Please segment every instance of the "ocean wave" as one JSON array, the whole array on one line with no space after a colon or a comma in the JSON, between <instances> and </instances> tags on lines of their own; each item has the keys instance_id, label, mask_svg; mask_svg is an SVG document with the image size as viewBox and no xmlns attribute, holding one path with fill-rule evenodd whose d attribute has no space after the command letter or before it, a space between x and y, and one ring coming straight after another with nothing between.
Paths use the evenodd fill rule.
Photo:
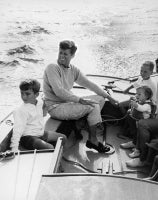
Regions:
<instances>
[{"instance_id":1,"label":"ocean wave","mask_svg":"<svg viewBox=\"0 0 158 200\"><path fill-rule=\"evenodd\" d=\"M0 65L7 66L15 66L20 65L19 61L15 60L7 62L3 61L0 61Z\"/></svg>"},{"instance_id":2,"label":"ocean wave","mask_svg":"<svg viewBox=\"0 0 158 200\"><path fill-rule=\"evenodd\" d=\"M31 35L32 33L37 34L41 34L42 33L47 34L51 34L51 32L42 27L38 26L35 27L30 30L28 30L21 32L17 33L23 35Z\"/></svg>"},{"instance_id":3,"label":"ocean wave","mask_svg":"<svg viewBox=\"0 0 158 200\"><path fill-rule=\"evenodd\" d=\"M43 61L45 59L38 59L28 58L24 57L26 58L18 57L20 59L24 61L35 63L37 63Z\"/></svg>"},{"instance_id":4,"label":"ocean wave","mask_svg":"<svg viewBox=\"0 0 158 200\"><path fill-rule=\"evenodd\" d=\"M28 45L23 45L23 46L12 49L10 49L7 54L8 55L22 54L20 53L24 54L34 54L35 51L36 50Z\"/></svg>"}]
</instances>

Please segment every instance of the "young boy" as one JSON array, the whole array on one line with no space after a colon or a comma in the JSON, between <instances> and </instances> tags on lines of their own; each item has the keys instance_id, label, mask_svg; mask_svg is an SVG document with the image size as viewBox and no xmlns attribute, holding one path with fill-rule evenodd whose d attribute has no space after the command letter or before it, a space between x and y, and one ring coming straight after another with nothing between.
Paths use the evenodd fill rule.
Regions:
<instances>
[{"instance_id":1,"label":"young boy","mask_svg":"<svg viewBox=\"0 0 158 200\"><path fill-rule=\"evenodd\" d=\"M153 72L154 68L154 63L150 61L147 61L143 63L141 67L140 74L141 75L138 79L137 81L136 81L126 89L124 91L125 95L127 93L133 88L137 89L139 87L144 85L149 87L150 88L151 88L153 94L152 99L153 102L157 105L158 105L157 95L158 91L157 84L156 82L151 76ZM119 104L120 110L121 110L123 115L125 115L128 109L129 109L130 101L131 100L128 100ZM127 135L126 132L121 133L126 136Z\"/></svg>"},{"instance_id":2,"label":"young boy","mask_svg":"<svg viewBox=\"0 0 158 200\"><path fill-rule=\"evenodd\" d=\"M145 86L140 86L142 87L137 88L136 93L136 99L131 100L131 109L127 112L129 112L126 119L125 118L126 127L129 126L129 132L133 137L133 141L132 141L119 145L123 148L134 148L136 144L137 134L137 129L136 122L141 119L155 118L154 117L154 115L156 110L156 106L152 101L152 95L153 95L152 91L149 87ZM136 148L133 153L132 153L128 155L132 158L138 157L140 154L139 150Z\"/></svg>"},{"instance_id":3,"label":"young boy","mask_svg":"<svg viewBox=\"0 0 158 200\"><path fill-rule=\"evenodd\" d=\"M150 61L147 61L143 63L141 67L140 74L141 75L138 79L137 81L132 84L126 89L125 88L124 93L128 93L132 88L138 89L137 88L144 85L145 85L152 89L153 95L152 99L156 104L157 100L156 96L157 94L157 87L156 83L151 77L151 76L153 73L154 67L154 63Z\"/></svg>"},{"instance_id":4,"label":"young boy","mask_svg":"<svg viewBox=\"0 0 158 200\"><path fill-rule=\"evenodd\" d=\"M15 110L13 114L14 118L14 122L13 133L11 140L11 150L15 152L18 151L19 145L20 144L25 148L29 150L40 149L54 149L54 146L51 144L47 142L50 142L57 141L58 137L63 137L66 141L66 136L62 134L54 132L44 132L44 115L46 115L46 110L43 101L39 100L37 100L38 95L39 97L40 84L37 80L31 79L27 79L29 80L22 81L19 86L23 103L20 107Z\"/></svg>"}]
</instances>

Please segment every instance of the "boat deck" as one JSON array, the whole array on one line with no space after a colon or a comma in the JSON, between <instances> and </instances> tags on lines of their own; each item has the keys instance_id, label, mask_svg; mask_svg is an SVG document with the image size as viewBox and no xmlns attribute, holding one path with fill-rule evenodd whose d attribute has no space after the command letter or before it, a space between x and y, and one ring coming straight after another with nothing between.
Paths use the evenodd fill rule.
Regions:
<instances>
[{"instance_id":1,"label":"boat deck","mask_svg":"<svg viewBox=\"0 0 158 200\"><path fill-rule=\"evenodd\" d=\"M113 124L112 125L108 124L106 130L106 142L112 145L115 149L115 153L111 154L112 155L98 153L97 151L86 148L85 144L87 140L88 134L86 131L82 131L83 140L77 142L73 136L69 138L69 147L64 153L63 157L67 159L62 159L62 164L65 173L86 173L88 172L84 167L95 173L103 173L111 175L114 174L130 177L139 178L143 178L148 176L150 170L148 167L138 168L128 168L125 163L125 162L131 158L127 157L131 150L125 150L120 148L120 144L126 142L127 140L117 137L117 133L121 132L121 128L119 125ZM109 81L114 80L114 86L113 90L109 90L111 96L118 100L120 102L128 100L130 96L135 94L135 90L132 89L130 94L124 94L122 91L130 85L130 81L119 79L115 80L110 77L105 79L105 77L97 76L88 76L92 81L103 87L109 85ZM94 95L94 93L79 86L73 87L73 92L80 96ZM102 142L103 136L98 136ZM49 128L52 129L50 126L51 122L50 120ZM69 162L66 160L75 161L73 162Z\"/></svg>"},{"instance_id":2,"label":"boat deck","mask_svg":"<svg viewBox=\"0 0 158 200\"><path fill-rule=\"evenodd\" d=\"M63 173L53 174L46 174L42 176L38 190L36 200L52 200L50 199L57 200L59 199L64 200L73 199L77 200L80 199L84 200L103 199L111 200L115 199L120 200L125 200L129 199L133 200L137 200L141 199L146 200L153 199L157 200L157 183L153 181L149 181L142 179L148 175L149 171L147 168L135 169L126 168L125 161L129 159L128 157L129 149L127 152L119 147L120 143L124 142L124 140L120 138L117 138L117 134L121 127L115 126L107 126L107 142L111 144L115 147L115 152L110 155L102 154L90 149L86 148L85 144L87 137L87 132L83 131L82 133L84 137L82 141L75 140L73 136L70 136L69 141L69 148L63 153L63 158L69 159L69 161L62 159L62 166L64 170ZM101 139L103 137L97 136Z\"/></svg>"},{"instance_id":3,"label":"boat deck","mask_svg":"<svg viewBox=\"0 0 158 200\"><path fill-rule=\"evenodd\" d=\"M115 148L115 152L111 154L107 154L99 153L96 151L92 149L88 149L85 144L87 139L87 135L88 135L86 131L82 131L83 138L84 139L80 141L76 140L73 136L70 136L69 141L69 147L64 153L62 161L62 166L64 170L64 173L98 173L112 175L118 175L135 178L143 178L147 177L150 171L149 167L134 168L130 168L126 166L125 162L130 159L128 155L130 152L130 150L125 150L121 148L120 149L120 144L125 142L129 140L127 139L123 139L117 136L117 135L121 130L122 129L118 126L111 125L107 126L106 135L106 142L110 144ZM98 136L99 139L102 140L103 136Z\"/></svg>"},{"instance_id":4,"label":"boat deck","mask_svg":"<svg viewBox=\"0 0 158 200\"><path fill-rule=\"evenodd\" d=\"M40 173L33 173L28 169L32 166L34 156L32 155L22 153L14 159L7 162L1 162L1 171L0 176L4 187L1 187L2 191L0 195L1 199L20 199L35 199L39 200L50 199L69 199L74 197L72 193L74 188L82 192L85 196L81 199L104 199L104 196L108 196L108 199L141 199L142 194L145 198L142 199L154 199L157 185L156 182L146 181L140 181L144 178L147 177L150 171L150 167L132 168L128 168L125 163L129 159L128 155L131 150L125 150L120 148L120 144L129 140L118 137L117 136L121 131L121 127L117 124L108 124L104 135L96 135L101 142L106 134L106 143L110 144L114 147L115 152L111 154L99 153L92 149L88 149L85 144L88 137L88 131L82 130L83 139L78 141L72 133L69 137L66 147L63 150L62 143L56 145L57 152L45 152L36 155L36 165L30 170ZM8 115L1 123L0 138L0 152L6 151L10 145L10 141L13 125L12 115ZM127 100L131 94L126 95L121 92L131 83L129 81L125 80L118 81L116 78L115 87L111 94L113 97L121 101ZM57 120L52 119L47 115L45 129L47 130L56 131L61 122ZM79 86L75 86L77 87L72 89L78 94L76 95L85 96L94 95L94 93ZM108 85L108 79L100 76L92 76L91 79L103 87ZM91 197L93 198L89 198L88 188L94 183L93 188L97 187L96 191L90 191ZM25 176L23 173L29 171L29 176ZM58 171L60 162L61 160L62 167ZM129 196L126 198L125 193L126 189ZM17 170L18 166L18 162L20 163L20 170ZM111 192L114 186L115 188L115 193ZM61 189L65 189L65 192L60 193ZM151 198L147 195L150 190ZM119 197L112 198L119 193ZM58 197L63 194L68 196L63 196L60 198ZM8 193L2 188L7 188ZM108 189L106 190L100 189L104 187ZM30 185L31 175L33 178ZM7 185L10 180L10 186ZM29 186L25 188L24 184ZM35 181L36 187L33 186ZM37 175L35 178L33 174ZM21 193L21 186L23 190ZM99 194L102 196L95 196ZM49 177L54 177L50 179Z\"/></svg>"},{"instance_id":5,"label":"boat deck","mask_svg":"<svg viewBox=\"0 0 158 200\"><path fill-rule=\"evenodd\" d=\"M56 145L56 148L51 150L44 150L24 151L20 151L16 153L15 157L12 159L1 160L0 165L0 178L1 182L0 187L1 185L0 199L5 200L12 200L10 199L17 200L33 200L37 197L36 196L40 182L41 179L43 174L50 174L57 173L59 170L60 166L60 162L62 154L63 147L62 144L62 138L59 138Z\"/></svg>"}]
</instances>

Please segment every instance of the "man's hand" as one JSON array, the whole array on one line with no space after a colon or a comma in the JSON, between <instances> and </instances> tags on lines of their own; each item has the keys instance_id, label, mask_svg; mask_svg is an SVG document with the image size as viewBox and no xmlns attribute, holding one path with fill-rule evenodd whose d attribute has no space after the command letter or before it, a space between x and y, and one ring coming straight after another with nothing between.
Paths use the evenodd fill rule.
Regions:
<instances>
[{"instance_id":1,"label":"man's hand","mask_svg":"<svg viewBox=\"0 0 158 200\"><path fill-rule=\"evenodd\" d=\"M119 106L119 101L110 96L107 97L109 101L110 101L112 105L117 106Z\"/></svg>"},{"instance_id":2,"label":"man's hand","mask_svg":"<svg viewBox=\"0 0 158 200\"><path fill-rule=\"evenodd\" d=\"M79 103L80 103L84 105L89 105L93 107L94 107L94 104L98 104L98 102L94 100L82 98L79 99Z\"/></svg>"}]
</instances>

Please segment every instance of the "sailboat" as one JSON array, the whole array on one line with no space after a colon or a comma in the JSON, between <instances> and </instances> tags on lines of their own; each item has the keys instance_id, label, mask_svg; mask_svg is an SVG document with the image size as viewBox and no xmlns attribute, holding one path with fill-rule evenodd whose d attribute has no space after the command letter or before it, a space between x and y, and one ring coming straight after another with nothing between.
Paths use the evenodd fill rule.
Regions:
<instances>
[{"instance_id":1,"label":"sailboat","mask_svg":"<svg viewBox=\"0 0 158 200\"><path fill-rule=\"evenodd\" d=\"M148 175L150 170L149 167L137 168L130 168L126 166L125 162L129 159L128 155L131 150L125 150L120 148L120 144L129 140L129 138L121 136L121 127L119 122L122 120L122 117L110 116L103 116L104 134L98 133L97 138L111 147L110 153L98 153L96 150L87 148L85 144L89 133L84 128L81 132L83 139L77 139L73 133L68 137L67 148L64 148L62 138L59 138L57 142L54 150L39 150L29 151L21 147L17 153L15 154L9 151L10 141L13 125L14 123L11 111L0 123L0 149L1 153L0 172L1 190L0 195L0 199L11 200L13 199L18 200L59 200L78 199L82 200L87 199L91 200L96 199L105 200L111 200L115 199L120 200L134 199L135 200L142 199L144 200L157 199L158 183L154 181L150 181L145 179ZM86 76L112 95L113 97L121 102L126 100L136 92L133 88L129 94L124 94L123 91L125 89L134 81L139 77L122 78L109 76L95 75L90 74ZM45 119L45 129L56 131L61 124L61 121L56 120L47 115ZM80 96L94 95L93 92L74 84L73 92ZM157 81L157 73L153 74L153 78Z\"/></svg>"}]
</instances>

